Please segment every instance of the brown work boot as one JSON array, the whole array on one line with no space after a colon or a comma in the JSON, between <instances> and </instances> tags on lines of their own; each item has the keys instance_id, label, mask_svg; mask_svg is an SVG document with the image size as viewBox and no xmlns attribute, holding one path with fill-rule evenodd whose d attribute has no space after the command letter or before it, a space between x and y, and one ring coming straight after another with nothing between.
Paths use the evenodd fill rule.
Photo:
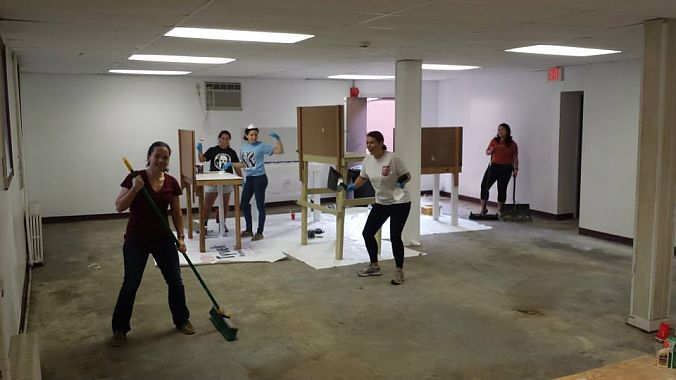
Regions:
<instances>
[{"instance_id":1,"label":"brown work boot","mask_svg":"<svg viewBox=\"0 0 676 380\"><path fill-rule=\"evenodd\" d=\"M113 334L111 341L111 346L114 347L121 347L125 345L126 341L126 333L125 333L121 331L114 331Z\"/></svg>"},{"instance_id":2,"label":"brown work boot","mask_svg":"<svg viewBox=\"0 0 676 380\"><path fill-rule=\"evenodd\" d=\"M252 237L253 235L254 234L250 231L242 231L241 233L241 237Z\"/></svg>"},{"instance_id":3,"label":"brown work boot","mask_svg":"<svg viewBox=\"0 0 676 380\"><path fill-rule=\"evenodd\" d=\"M256 233L251 240L254 241L256 241L264 239L264 237L262 233Z\"/></svg>"},{"instance_id":4,"label":"brown work boot","mask_svg":"<svg viewBox=\"0 0 676 380\"><path fill-rule=\"evenodd\" d=\"M195 330L193 326L189 320L188 319L181 327L177 327L177 329L181 332L186 335L191 335L195 334Z\"/></svg>"}]
</instances>

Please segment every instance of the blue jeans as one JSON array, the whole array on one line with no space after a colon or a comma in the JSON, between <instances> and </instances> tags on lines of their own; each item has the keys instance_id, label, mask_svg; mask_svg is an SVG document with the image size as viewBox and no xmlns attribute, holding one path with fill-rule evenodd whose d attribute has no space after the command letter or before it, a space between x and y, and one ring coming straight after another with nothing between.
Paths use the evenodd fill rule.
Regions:
<instances>
[{"instance_id":1,"label":"blue jeans","mask_svg":"<svg viewBox=\"0 0 676 380\"><path fill-rule=\"evenodd\" d=\"M124 278L113 313L112 330L117 331L128 332L131 328L130 324L136 293L140 285L149 254L152 254L168 286L168 301L172 316L173 322L177 327L181 327L189 320L189 311L186 305L185 293L181 275L177 248L172 241L168 239L161 240L141 241L125 240L123 247L124 263Z\"/></svg>"},{"instance_id":2,"label":"blue jeans","mask_svg":"<svg viewBox=\"0 0 676 380\"><path fill-rule=\"evenodd\" d=\"M255 194L255 198L258 212L258 227L256 233L262 234L263 232L266 218L265 207L265 193L268 183L268 179L265 174L260 176L247 176L243 187L240 208L243 212L246 223L246 227L245 231L251 232L253 231L252 222L252 217L250 201Z\"/></svg>"}]
</instances>

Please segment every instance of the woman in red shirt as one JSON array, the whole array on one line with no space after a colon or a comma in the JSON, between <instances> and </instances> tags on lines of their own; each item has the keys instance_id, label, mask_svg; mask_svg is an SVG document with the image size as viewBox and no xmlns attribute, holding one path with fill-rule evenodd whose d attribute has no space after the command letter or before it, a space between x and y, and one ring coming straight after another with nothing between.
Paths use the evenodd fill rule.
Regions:
<instances>
[{"instance_id":1,"label":"woman in red shirt","mask_svg":"<svg viewBox=\"0 0 676 380\"><path fill-rule=\"evenodd\" d=\"M182 192L178 181L167 173L171 149L166 143L158 141L150 146L147 156L147 169L128 175L121 184L122 188L116 200L116 211L122 212L129 208L130 214L124 238L123 252L124 264L124 278L113 313L112 326L113 333L112 346L124 346L126 333L131 329L130 323L135 296L141 282L149 254L152 254L168 286L168 298L174 324L178 330L185 334L194 334L195 331L189 320L189 311L187 307L177 251L186 252L184 240L183 221L179 198ZM177 232L179 247L175 246L173 241L168 238L166 228L158 219L147 199L137 194L145 188L159 209L165 214L170 205L172 219Z\"/></svg>"},{"instance_id":2,"label":"woman in red shirt","mask_svg":"<svg viewBox=\"0 0 676 380\"><path fill-rule=\"evenodd\" d=\"M502 212L506 197L507 187L511 176L516 177L519 169L518 152L518 147L516 142L512 139L510 126L505 123L501 123L498 127L498 131L497 136L490 141L485 154L491 156L490 164L486 170L481 185L481 214L485 214L488 212L486 203L489 197L489 190L496 181L498 182L498 211Z\"/></svg>"}]
</instances>

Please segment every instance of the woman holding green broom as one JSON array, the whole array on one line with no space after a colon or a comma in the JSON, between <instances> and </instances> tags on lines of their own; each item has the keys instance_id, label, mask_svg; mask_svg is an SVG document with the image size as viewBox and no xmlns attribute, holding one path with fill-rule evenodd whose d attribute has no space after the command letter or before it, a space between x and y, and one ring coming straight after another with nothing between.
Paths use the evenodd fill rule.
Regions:
<instances>
[{"instance_id":1,"label":"woman holding green broom","mask_svg":"<svg viewBox=\"0 0 676 380\"><path fill-rule=\"evenodd\" d=\"M149 254L152 254L168 286L168 300L174 324L179 331L187 335L194 334L195 330L189 320L189 311L186 305L184 288L181 276L177 247L172 240L168 239L165 227L158 220L150 204L138 194L144 187L158 207L164 214L171 205L171 216L177 232L179 251L185 253L186 249L184 241L183 222L179 199L182 192L178 181L167 173L171 150L167 143L157 141L148 148L146 169L127 176L121 185L122 189L116 200L116 210L121 213L129 208L130 214L126 230L123 248L124 262L124 278L113 313L112 326L113 334L112 345L118 347L124 345L127 333L131 330L130 322L136 293L140 285Z\"/></svg>"}]
</instances>

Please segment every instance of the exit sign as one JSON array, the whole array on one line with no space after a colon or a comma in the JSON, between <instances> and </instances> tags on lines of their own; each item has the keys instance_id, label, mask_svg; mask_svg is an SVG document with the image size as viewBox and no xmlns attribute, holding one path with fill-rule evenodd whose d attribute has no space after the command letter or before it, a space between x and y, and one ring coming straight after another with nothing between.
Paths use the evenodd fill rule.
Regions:
<instances>
[{"instance_id":1,"label":"exit sign","mask_svg":"<svg viewBox=\"0 0 676 380\"><path fill-rule=\"evenodd\" d=\"M563 67L559 66L555 67L553 67L548 69L548 81L563 81Z\"/></svg>"}]
</instances>

